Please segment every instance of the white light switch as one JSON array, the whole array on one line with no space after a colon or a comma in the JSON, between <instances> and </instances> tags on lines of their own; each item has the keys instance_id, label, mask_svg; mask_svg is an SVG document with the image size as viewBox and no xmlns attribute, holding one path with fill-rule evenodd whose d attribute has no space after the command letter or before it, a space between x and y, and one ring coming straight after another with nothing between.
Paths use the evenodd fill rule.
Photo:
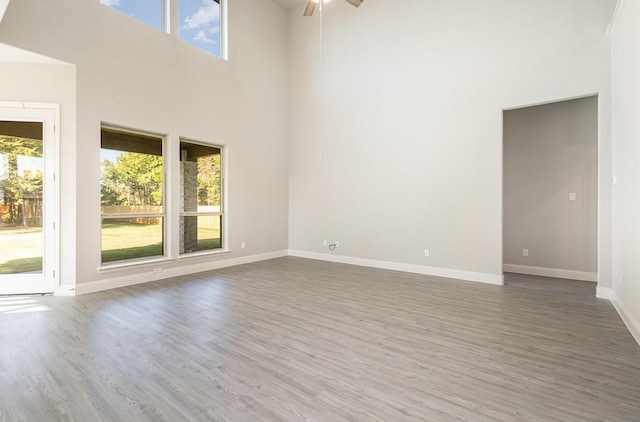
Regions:
<instances>
[{"instance_id":1,"label":"white light switch","mask_svg":"<svg viewBox=\"0 0 640 422\"><path fill-rule=\"evenodd\" d=\"M572 192L570 193L569 194L569 200L571 201L575 201L576 199L576 193Z\"/></svg>"}]
</instances>

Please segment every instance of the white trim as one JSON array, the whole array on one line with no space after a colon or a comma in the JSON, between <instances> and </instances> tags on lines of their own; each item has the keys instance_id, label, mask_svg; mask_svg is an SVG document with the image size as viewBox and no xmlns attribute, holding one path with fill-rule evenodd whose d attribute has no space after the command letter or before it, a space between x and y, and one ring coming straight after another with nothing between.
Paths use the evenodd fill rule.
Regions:
<instances>
[{"instance_id":1,"label":"white trim","mask_svg":"<svg viewBox=\"0 0 640 422\"><path fill-rule=\"evenodd\" d=\"M60 271L60 199L60 105L53 103L15 102L0 102L0 109L4 109L2 116L20 121L41 121L43 126L43 146L45 171L44 175L45 187L43 192L44 204L44 224L43 231L45 238L43 268L42 274L16 274L12 276L33 280L33 283L23 283L14 287L10 285L4 294L56 293L59 289ZM6 114L6 110L15 110L16 115Z\"/></svg>"},{"instance_id":2,"label":"white trim","mask_svg":"<svg viewBox=\"0 0 640 422\"><path fill-rule=\"evenodd\" d=\"M522 265L512 264L503 264L503 271L507 272L540 276L586 281L597 282L597 272L591 272L572 270Z\"/></svg>"},{"instance_id":3,"label":"white trim","mask_svg":"<svg viewBox=\"0 0 640 422\"><path fill-rule=\"evenodd\" d=\"M54 296L74 296L75 294L75 285L69 284L63 284L59 286L58 287L54 293Z\"/></svg>"},{"instance_id":4,"label":"white trim","mask_svg":"<svg viewBox=\"0 0 640 422\"><path fill-rule=\"evenodd\" d=\"M54 294L58 293L61 288L62 279L61 274L61 211L61 169L60 165L61 159L61 117L59 104L40 104L41 107L53 109L54 115L54 146L53 169L54 173L53 178L53 194L54 198L53 209L54 226L53 235L54 251L48 252L56 254L50 257L54 261L53 270L55 275L53 280L55 289Z\"/></svg>"},{"instance_id":5,"label":"white trim","mask_svg":"<svg viewBox=\"0 0 640 422\"><path fill-rule=\"evenodd\" d=\"M612 300L613 296L613 290L610 288L601 287L597 287L596 290L596 297L600 299L603 299Z\"/></svg>"},{"instance_id":6,"label":"white trim","mask_svg":"<svg viewBox=\"0 0 640 422\"><path fill-rule=\"evenodd\" d=\"M234 266L287 256L287 250L281 250L267 253L216 261L173 268L166 268L160 273L154 273L153 269L146 272L102 280L98 280L84 283L78 283L75 290L76 294L86 294L116 288L129 286L167 278L180 276Z\"/></svg>"},{"instance_id":7,"label":"white trim","mask_svg":"<svg viewBox=\"0 0 640 422\"><path fill-rule=\"evenodd\" d=\"M638 344L640 345L640 322L629 312L626 309L613 290L612 295L611 301L613 305L628 329Z\"/></svg>"},{"instance_id":8,"label":"white trim","mask_svg":"<svg viewBox=\"0 0 640 422\"><path fill-rule=\"evenodd\" d=\"M434 267L368 259L303 251L295 250L289 250L288 255L292 256L325 261L355 265L420 274L461 280L479 282L497 285L504 285L504 275L498 275Z\"/></svg>"},{"instance_id":9,"label":"white trim","mask_svg":"<svg viewBox=\"0 0 640 422\"><path fill-rule=\"evenodd\" d=\"M162 26L163 26L162 30L167 34L171 34L171 18L170 1L168 0L162 0L162 17L163 17L162 21Z\"/></svg>"},{"instance_id":10,"label":"white trim","mask_svg":"<svg viewBox=\"0 0 640 422\"><path fill-rule=\"evenodd\" d=\"M232 252L232 250L226 249L211 249L209 250L205 250L187 253L180 254L177 259L178 261L191 259L196 258L200 258L204 256L212 256L223 255L228 254Z\"/></svg>"},{"instance_id":11,"label":"white trim","mask_svg":"<svg viewBox=\"0 0 640 422\"><path fill-rule=\"evenodd\" d=\"M229 60L228 47L228 33L229 35L228 26L228 21L229 23L228 14L228 4L227 0L220 0L220 58L227 61Z\"/></svg>"},{"instance_id":12,"label":"white trim","mask_svg":"<svg viewBox=\"0 0 640 422\"><path fill-rule=\"evenodd\" d=\"M175 261L175 258L163 257L159 257L155 258L148 258L134 259L122 261L117 261L109 262L105 263L97 268L98 273L118 271L129 268L143 267L153 265L157 266L159 264L165 263L169 263Z\"/></svg>"}]
</instances>

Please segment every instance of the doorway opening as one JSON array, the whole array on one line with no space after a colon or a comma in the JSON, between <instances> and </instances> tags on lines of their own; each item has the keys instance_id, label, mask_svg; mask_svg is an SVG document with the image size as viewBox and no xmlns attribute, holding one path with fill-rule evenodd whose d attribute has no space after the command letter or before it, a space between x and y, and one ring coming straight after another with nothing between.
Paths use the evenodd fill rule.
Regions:
<instances>
[{"instance_id":1,"label":"doorway opening","mask_svg":"<svg viewBox=\"0 0 640 422\"><path fill-rule=\"evenodd\" d=\"M570 100L503 111L503 272L597 282L598 218L598 96L591 96Z\"/></svg>"}]
</instances>

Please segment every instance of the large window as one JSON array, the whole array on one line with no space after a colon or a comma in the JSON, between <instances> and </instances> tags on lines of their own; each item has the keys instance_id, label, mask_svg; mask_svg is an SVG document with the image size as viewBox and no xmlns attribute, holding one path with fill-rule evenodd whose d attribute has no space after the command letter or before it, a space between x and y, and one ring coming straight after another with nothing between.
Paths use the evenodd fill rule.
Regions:
<instances>
[{"instance_id":1,"label":"large window","mask_svg":"<svg viewBox=\"0 0 640 422\"><path fill-rule=\"evenodd\" d=\"M101 249L102 263L160 256L165 255L165 215L163 203L163 138L151 135L136 133L110 128L101 128L101 188L102 244Z\"/></svg>"},{"instance_id":2,"label":"large window","mask_svg":"<svg viewBox=\"0 0 640 422\"><path fill-rule=\"evenodd\" d=\"M166 4L164 0L100 0L101 3L120 11L126 14L152 26L163 31L164 27L164 16Z\"/></svg>"},{"instance_id":3,"label":"large window","mask_svg":"<svg viewBox=\"0 0 640 422\"><path fill-rule=\"evenodd\" d=\"M217 56L221 56L221 9L220 0L179 0L178 6L179 14L179 37L183 40L191 44L209 52Z\"/></svg>"},{"instance_id":4,"label":"large window","mask_svg":"<svg viewBox=\"0 0 640 422\"><path fill-rule=\"evenodd\" d=\"M180 253L185 254L222 248L223 208L223 202L221 160L221 149L215 146L203 145L185 141L180 141L180 219L179 223L180 231Z\"/></svg>"},{"instance_id":5,"label":"large window","mask_svg":"<svg viewBox=\"0 0 640 422\"><path fill-rule=\"evenodd\" d=\"M223 27L223 18L227 0L98 0L103 4L120 11L145 23L171 34L177 34L180 39L219 57L225 56L223 45L224 34ZM171 4L177 2L177 27L168 27L176 23L169 23ZM174 5L172 14L176 12L176 7Z\"/></svg>"}]
</instances>

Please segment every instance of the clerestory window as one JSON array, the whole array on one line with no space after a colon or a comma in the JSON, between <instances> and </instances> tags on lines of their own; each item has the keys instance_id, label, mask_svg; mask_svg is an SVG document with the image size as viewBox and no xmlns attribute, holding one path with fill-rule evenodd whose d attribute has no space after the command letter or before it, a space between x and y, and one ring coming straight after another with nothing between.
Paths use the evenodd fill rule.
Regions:
<instances>
[{"instance_id":1,"label":"clerestory window","mask_svg":"<svg viewBox=\"0 0 640 422\"><path fill-rule=\"evenodd\" d=\"M220 0L179 0L178 4L179 18L179 37L184 41L220 57L222 51L221 44L222 40L221 19L221 7Z\"/></svg>"},{"instance_id":2,"label":"clerestory window","mask_svg":"<svg viewBox=\"0 0 640 422\"><path fill-rule=\"evenodd\" d=\"M164 23L165 10L167 3L163 0L98 0L103 4L141 21L158 29L162 30L166 30Z\"/></svg>"},{"instance_id":3,"label":"clerestory window","mask_svg":"<svg viewBox=\"0 0 640 422\"><path fill-rule=\"evenodd\" d=\"M177 28L171 26L170 20L171 0L98 0L103 4L141 21L156 28L171 34L176 34L182 40L218 57L226 57L225 46L225 16L226 0L177 0Z\"/></svg>"}]
</instances>

